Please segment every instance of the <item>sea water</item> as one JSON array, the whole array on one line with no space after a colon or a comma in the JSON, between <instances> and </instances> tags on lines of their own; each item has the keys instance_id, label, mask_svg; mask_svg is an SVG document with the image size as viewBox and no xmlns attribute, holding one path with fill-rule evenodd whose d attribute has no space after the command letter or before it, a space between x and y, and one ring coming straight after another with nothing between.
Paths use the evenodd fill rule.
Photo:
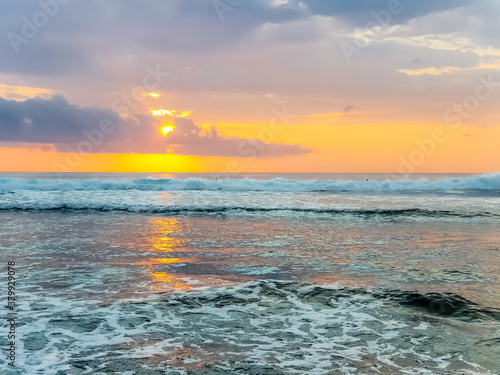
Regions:
<instances>
[{"instance_id":1,"label":"sea water","mask_svg":"<svg viewBox=\"0 0 500 375\"><path fill-rule=\"evenodd\" d=\"M500 374L500 175L415 175L409 176L297 174L214 175L96 174L5 174L0 174L0 251L3 271L2 296L7 294L7 262L16 262L16 368L8 366L7 320L2 320L0 369L2 374L444 374ZM2 315L8 314L5 296Z\"/></svg>"}]
</instances>

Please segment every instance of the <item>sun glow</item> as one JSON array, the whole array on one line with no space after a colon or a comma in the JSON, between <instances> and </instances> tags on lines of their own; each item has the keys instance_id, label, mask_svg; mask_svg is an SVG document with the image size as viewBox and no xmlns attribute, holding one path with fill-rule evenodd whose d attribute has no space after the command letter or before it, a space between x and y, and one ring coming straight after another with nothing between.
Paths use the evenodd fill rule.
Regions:
<instances>
[{"instance_id":1,"label":"sun glow","mask_svg":"<svg viewBox=\"0 0 500 375\"><path fill-rule=\"evenodd\" d=\"M166 136L171 132L173 132L175 127L171 126L165 126L160 129L160 133L164 136Z\"/></svg>"},{"instance_id":2,"label":"sun glow","mask_svg":"<svg viewBox=\"0 0 500 375\"><path fill-rule=\"evenodd\" d=\"M152 97L154 98L158 98L160 95L160 94L152 92L149 92L144 95Z\"/></svg>"},{"instance_id":3,"label":"sun glow","mask_svg":"<svg viewBox=\"0 0 500 375\"><path fill-rule=\"evenodd\" d=\"M449 66L451 67L435 68L433 67L420 69L416 70L409 70L403 69L398 71L400 71L407 74L412 76L415 75L429 74L430 75L440 75L444 73L452 73L457 71L461 69L458 68Z\"/></svg>"},{"instance_id":4,"label":"sun glow","mask_svg":"<svg viewBox=\"0 0 500 375\"><path fill-rule=\"evenodd\" d=\"M32 98L39 96L44 98L52 96L56 93L53 90L33 87L17 86L11 86L5 85L0 83L0 97L9 100L23 101Z\"/></svg>"},{"instance_id":5,"label":"sun glow","mask_svg":"<svg viewBox=\"0 0 500 375\"><path fill-rule=\"evenodd\" d=\"M176 117L185 117L189 116L191 112L187 111L180 112L180 114L179 115L179 111L173 110L160 109L156 110L151 110L151 113L155 116L159 116L170 115Z\"/></svg>"}]
</instances>

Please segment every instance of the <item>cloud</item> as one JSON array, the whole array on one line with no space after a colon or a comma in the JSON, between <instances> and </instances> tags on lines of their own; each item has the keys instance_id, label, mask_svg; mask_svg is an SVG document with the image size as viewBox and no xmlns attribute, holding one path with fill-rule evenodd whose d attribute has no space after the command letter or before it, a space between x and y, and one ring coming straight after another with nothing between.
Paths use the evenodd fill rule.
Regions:
<instances>
[{"instance_id":1,"label":"cloud","mask_svg":"<svg viewBox=\"0 0 500 375\"><path fill-rule=\"evenodd\" d=\"M280 25L299 20L306 20L316 15L330 17L341 20L350 27L363 27L368 21L374 21L373 12L377 13L387 9L389 0L292 0L277 2L273 0L261 0L243 1L238 5L230 6L222 22L212 1L200 0L173 0L165 1L151 0L139 2L120 0L101 1L97 0L72 1L63 6L56 0L47 0L39 3L60 4L52 7L58 11L48 12L37 2L0 2L0 34L6 36L13 33L25 40L18 47L18 53L14 53L12 42L8 37L0 38L0 72L21 73L47 76L70 75L86 75L99 68L99 61L126 54L134 56L141 51L151 55L161 54L194 53L198 55L220 50L227 50L248 40L263 25ZM400 0L402 11L391 16L391 24L399 24L424 15L469 4L472 0ZM47 14L47 22L38 27L36 15L42 13ZM238 3L224 0L225 4Z\"/></svg>"},{"instance_id":2,"label":"cloud","mask_svg":"<svg viewBox=\"0 0 500 375\"><path fill-rule=\"evenodd\" d=\"M126 128L132 128L132 121L122 119L112 110L93 107L81 107L70 104L64 97L58 95L50 99L33 98L21 102L0 98L0 138L4 141L38 143L69 143L81 140L83 132L96 128L103 119L109 119L117 128L112 135L113 140L118 141L126 139Z\"/></svg>"},{"instance_id":3,"label":"cloud","mask_svg":"<svg viewBox=\"0 0 500 375\"><path fill-rule=\"evenodd\" d=\"M125 119L112 110L95 107L82 107L69 103L63 96L55 96L50 99L33 98L21 102L0 98L0 142L3 147L31 147L35 145L44 150L52 149L46 145L53 145L57 151L66 152L105 153L143 153L148 154L165 153L168 148L177 153L188 155L200 155L248 157L249 144L257 151L253 157L267 158L306 153L311 151L300 146L265 142L255 139L227 138L219 136L214 125L210 132L203 132L201 128L195 125L190 118L174 118L175 130L166 137L160 135L161 123L153 115L138 115Z\"/></svg>"},{"instance_id":4,"label":"cloud","mask_svg":"<svg viewBox=\"0 0 500 375\"><path fill-rule=\"evenodd\" d=\"M358 0L354 1L350 0L302 0L313 14L332 16L344 19L350 22L354 27L362 27L369 22L376 21L373 14L377 14L384 19L383 13L386 14L390 4L399 11L392 13L390 19L390 24L400 24L421 16L450 9L458 8L472 3L472 0L420 0L416 1L410 0Z\"/></svg>"},{"instance_id":5,"label":"cloud","mask_svg":"<svg viewBox=\"0 0 500 375\"><path fill-rule=\"evenodd\" d=\"M192 119L178 117L174 119L175 130L167 136L169 144L173 147L173 152L181 154L207 156L213 155L222 156L250 157L269 158L290 155L310 154L311 150L298 145L293 145L277 143L271 143L258 139L227 138L219 136L216 127L212 126L209 132L203 132L201 128L194 124Z\"/></svg>"},{"instance_id":6,"label":"cloud","mask_svg":"<svg viewBox=\"0 0 500 375\"><path fill-rule=\"evenodd\" d=\"M115 0L104 2L97 0L87 0L83 2L72 1L65 5L57 5L58 11L52 16L48 14L48 21L43 27L36 27L36 14L47 13L36 1L30 4L23 2L0 2L0 34L7 37L0 38L0 71L10 73L14 72L46 76L69 75L84 75L99 67L99 61L119 55L126 54L134 55L141 50L154 54L155 52L184 53L196 52L201 53L229 47L244 39L259 26L267 22L275 22L279 23L306 16L306 12L288 6L274 7L271 1L254 0L233 8L222 23L211 0L192 0L187 3L183 0L159 1L150 0L139 3L131 1ZM13 43L9 34L17 36ZM51 2L57 4L57 0Z\"/></svg>"},{"instance_id":7,"label":"cloud","mask_svg":"<svg viewBox=\"0 0 500 375\"><path fill-rule=\"evenodd\" d=\"M398 0L244 0L227 12L222 22L211 0L145 0L139 3L129 0L87 0L69 2L26 44L21 45L19 54L15 54L6 35L10 32L22 33L23 17L30 19L41 9L38 2L0 2L0 76L3 83L51 88L78 103L111 107L114 100L141 83L147 66L158 66L170 75L156 89L166 94L162 106L189 109L204 116L200 121L234 122L265 121L272 110L263 96L274 94L286 101L290 110L298 115L339 111L351 102L358 112L380 110L382 120L398 111L397 120L442 121L443 108L467 95L475 88L477 75L490 73L483 69L486 63L497 69L500 51L486 48L499 45L499 1L443 0L399 0L403 11L391 16L390 27L366 29L367 22L375 21L373 13L387 11L389 2L398 4ZM356 47L359 37L367 43L353 55L350 64L339 47L344 42ZM135 112L147 112L144 101ZM239 1L220 0L228 5ZM435 110L420 111L424 106ZM145 145L154 143L152 138Z\"/></svg>"}]
</instances>

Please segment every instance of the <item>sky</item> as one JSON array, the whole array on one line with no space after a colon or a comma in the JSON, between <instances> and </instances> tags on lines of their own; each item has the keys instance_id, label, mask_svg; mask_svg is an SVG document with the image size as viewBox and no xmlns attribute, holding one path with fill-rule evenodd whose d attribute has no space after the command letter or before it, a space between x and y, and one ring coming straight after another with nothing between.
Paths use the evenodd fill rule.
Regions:
<instances>
[{"instance_id":1,"label":"sky","mask_svg":"<svg viewBox=\"0 0 500 375\"><path fill-rule=\"evenodd\" d=\"M143 0L21 0L0 2L0 171L67 172L104 172L317 173L478 173L500 171L500 0Z\"/></svg>"}]
</instances>

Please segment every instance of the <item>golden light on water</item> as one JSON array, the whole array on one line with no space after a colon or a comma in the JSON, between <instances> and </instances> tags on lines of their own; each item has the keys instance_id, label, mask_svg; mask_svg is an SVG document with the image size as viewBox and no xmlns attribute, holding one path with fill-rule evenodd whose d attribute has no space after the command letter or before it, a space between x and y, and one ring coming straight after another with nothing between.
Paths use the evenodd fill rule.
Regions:
<instances>
[{"instance_id":1,"label":"golden light on water","mask_svg":"<svg viewBox=\"0 0 500 375\"><path fill-rule=\"evenodd\" d=\"M158 292L162 292L166 290L173 289L178 292L192 289L183 278L185 276L174 272L167 266L172 265L180 265L183 263L190 263L195 261L186 257L178 257L184 250L183 245L190 241L177 237L181 232L181 227L178 220L174 218L154 218L149 221L152 226L149 232L146 250L153 256L135 263L136 265L145 267L149 275L152 289ZM168 256L175 252L177 256Z\"/></svg>"}]
</instances>

